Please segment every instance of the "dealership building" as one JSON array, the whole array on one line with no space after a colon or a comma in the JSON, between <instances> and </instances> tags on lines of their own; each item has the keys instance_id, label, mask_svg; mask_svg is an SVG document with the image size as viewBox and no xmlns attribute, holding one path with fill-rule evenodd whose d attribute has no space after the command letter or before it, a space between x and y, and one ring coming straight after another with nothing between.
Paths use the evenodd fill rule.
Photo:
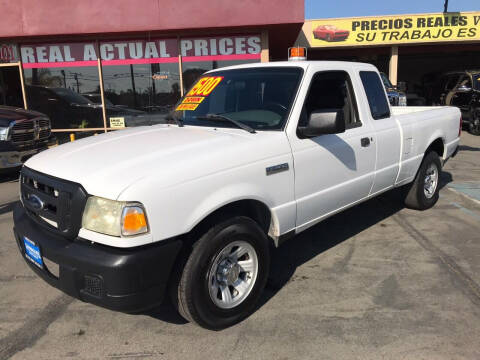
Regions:
<instances>
[{"instance_id":1,"label":"dealership building","mask_svg":"<svg viewBox=\"0 0 480 360\"><path fill-rule=\"evenodd\" d=\"M448 72L480 68L480 12L425 14L334 19L304 20L304 0L258 0L246 3L215 0L204 2L188 0L180 2L160 2L149 0L117 0L114 7L111 3L88 0L77 2L66 0L53 6L45 0L25 0L21 2L2 2L0 12L5 14L0 25L0 104L27 108L45 113L51 117L53 131L60 142L66 141L71 133L79 137L121 128L159 122L173 107L180 97L204 71L224 66L246 63L286 60L288 47L295 45L307 47L309 60L346 60L372 63L388 76L393 84L405 88L410 106L439 103L430 90L437 79Z\"/></svg>"},{"instance_id":2,"label":"dealership building","mask_svg":"<svg viewBox=\"0 0 480 360\"><path fill-rule=\"evenodd\" d=\"M439 86L438 80L452 72L458 72L468 70L480 70L480 12L467 12L463 13L445 13L381 16L354 18L306 20L296 44L308 47L308 60L336 60L368 62L377 66L380 71L386 73L393 85L399 85L407 91L408 105L431 105L440 103L435 88ZM452 77L451 86L458 79Z\"/></svg>"},{"instance_id":3,"label":"dealership building","mask_svg":"<svg viewBox=\"0 0 480 360\"><path fill-rule=\"evenodd\" d=\"M89 0L78 2L67 0L54 4L46 0L25 0L21 2L1 2L0 11L4 15L0 24L0 104L27 108L45 113L51 117L53 131L61 142L69 138L71 132L78 138L109 130L158 122L170 111L183 93L205 71L230 65L284 59L287 44L293 44L304 23L304 0L257 0L253 2L227 2L220 0L201 2L189 0L177 2L161 2L149 0L119 0L114 3Z\"/></svg>"}]
</instances>

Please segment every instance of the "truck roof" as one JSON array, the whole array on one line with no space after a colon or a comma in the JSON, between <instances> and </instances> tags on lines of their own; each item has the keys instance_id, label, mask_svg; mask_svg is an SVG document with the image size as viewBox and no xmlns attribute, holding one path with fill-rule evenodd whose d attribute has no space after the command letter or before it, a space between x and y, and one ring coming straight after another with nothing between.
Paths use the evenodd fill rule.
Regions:
<instances>
[{"instance_id":1,"label":"truck roof","mask_svg":"<svg viewBox=\"0 0 480 360\"><path fill-rule=\"evenodd\" d=\"M300 67L306 69L312 64L319 65L327 70L330 69L347 69L372 70L377 71L377 69L374 65L366 63L357 62L339 61L306 61L281 61L275 62L253 63L248 64L236 65L225 67L220 68L208 71L208 73L225 70L242 69L249 68L272 67Z\"/></svg>"}]
</instances>

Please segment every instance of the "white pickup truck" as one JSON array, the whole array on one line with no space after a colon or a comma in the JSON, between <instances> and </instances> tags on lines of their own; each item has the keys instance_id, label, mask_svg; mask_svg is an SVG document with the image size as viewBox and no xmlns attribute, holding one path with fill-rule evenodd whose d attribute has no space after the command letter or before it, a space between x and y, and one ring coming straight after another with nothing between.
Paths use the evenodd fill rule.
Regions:
<instances>
[{"instance_id":1,"label":"white pickup truck","mask_svg":"<svg viewBox=\"0 0 480 360\"><path fill-rule=\"evenodd\" d=\"M76 298L111 309L128 312L137 312L160 303L166 293L170 293L182 316L206 328L220 329L239 322L254 310L267 280L271 250L280 243L332 215L393 188L405 186L406 206L421 210L429 208L437 202L439 178L443 162L456 153L459 142L461 115L458 109L449 107L427 108L391 108L377 69L373 66L359 63L296 61L235 66L207 72L178 103L167 124L129 129L80 140L45 151L28 160L21 171L20 184L21 203L14 209L14 232L21 254L36 273L52 285Z\"/></svg>"}]
</instances>

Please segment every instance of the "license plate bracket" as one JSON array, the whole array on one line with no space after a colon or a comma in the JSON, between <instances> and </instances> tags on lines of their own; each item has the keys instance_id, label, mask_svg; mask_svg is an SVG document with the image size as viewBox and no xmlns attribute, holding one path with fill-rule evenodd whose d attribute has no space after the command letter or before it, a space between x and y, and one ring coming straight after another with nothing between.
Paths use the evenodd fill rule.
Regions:
<instances>
[{"instance_id":1,"label":"license plate bracket","mask_svg":"<svg viewBox=\"0 0 480 360\"><path fill-rule=\"evenodd\" d=\"M26 237L23 237L24 246L25 250L25 257L37 266L42 269L44 265L41 253L40 248L35 242Z\"/></svg>"}]
</instances>

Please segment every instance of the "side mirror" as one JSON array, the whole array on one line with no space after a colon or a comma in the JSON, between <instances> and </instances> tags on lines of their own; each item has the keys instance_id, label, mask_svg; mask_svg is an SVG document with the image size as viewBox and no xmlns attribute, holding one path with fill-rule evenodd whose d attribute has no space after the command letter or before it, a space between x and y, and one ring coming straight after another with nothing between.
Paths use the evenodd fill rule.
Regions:
<instances>
[{"instance_id":1,"label":"side mirror","mask_svg":"<svg viewBox=\"0 0 480 360\"><path fill-rule=\"evenodd\" d=\"M312 112L309 117L307 126L298 128L298 135L303 138L307 138L314 137L326 134L336 134L345 132L345 121L344 114L343 110L337 109L325 109L327 110L315 111Z\"/></svg>"}]
</instances>

